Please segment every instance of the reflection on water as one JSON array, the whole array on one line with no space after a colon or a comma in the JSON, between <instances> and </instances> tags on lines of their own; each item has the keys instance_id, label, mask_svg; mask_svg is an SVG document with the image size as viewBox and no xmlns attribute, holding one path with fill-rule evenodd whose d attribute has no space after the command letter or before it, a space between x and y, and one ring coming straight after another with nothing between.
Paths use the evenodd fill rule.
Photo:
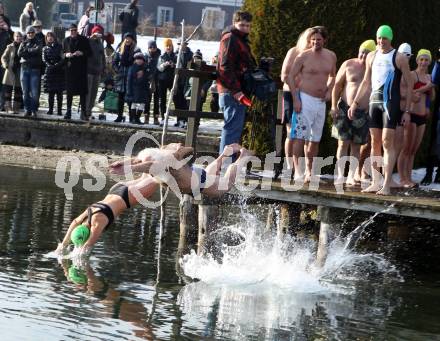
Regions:
<instances>
[{"instance_id":1,"label":"reflection on water","mask_svg":"<svg viewBox=\"0 0 440 341\"><path fill-rule=\"evenodd\" d=\"M174 199L166 203L166 228L160 262L160 275L157 279L157 254L160 211L135 208L120 217L97 245L89 262L78 268L66 260L60 264L48 255L62 236L71 220L89 204L101 198L102 193L88 193L74 189L74 200L66 202L63 192L54 185L54 172L0 166L0 326L3 340L245 340L440 340L439 299L438 232L433 232L430 242L414 240L397 249L405 254L394 257L398 252L387 252L385 243L380 254L369 251L355 252L344 249L344 240L333 243L326 266L322 270L314 267L315 246L313 242L286 237L282 239L265 231L259 222L264 220L264 209L242 211L228 208L221 213L224 226L213 239L231 246L217 245L224 257L221 264L212 259L191 254L180 261L186 275L202 280L185 285L176 273L176 253L178 242L178 202ZM420 268L415 259L423 259L424 266L432 271L416 272Z\"/></svg>"}]
</instances>

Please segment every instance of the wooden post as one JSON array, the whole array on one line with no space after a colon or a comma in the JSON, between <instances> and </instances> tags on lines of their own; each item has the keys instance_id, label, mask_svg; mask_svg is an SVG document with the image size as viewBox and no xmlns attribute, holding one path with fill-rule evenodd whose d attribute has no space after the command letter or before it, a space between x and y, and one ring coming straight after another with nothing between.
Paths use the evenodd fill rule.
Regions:
<instances>
[{"instance_id":1,"label":"wooden post","mask_svg":"<svg viewBox=\"0 0 440 341\"><path fill-rule=\"evenodd\" d=\"M198 254L203 254L207 249L206 243L208 238L210 234L216 230L218 226L219 212L219 205L210 205L200 204L198 208L198 223L199 227L198 240Z\"/></svg>"},{"instance_id":2,"label":"wooden post","mask_svg":"<svg viewBox=\"0 0 440 341\"><path fill-rule=\"evenodd\" d=\"M185 194L182 199L180 203L180 234L178 248L178 252L179 258L184 254L188 253L192 247L197 241L198 219L198 207L194 203L194 199L189 195Z\"/></svg>"},{"instance_id":3,"label":"wooden post","mask_svg":"<svg viewBox=\"0 0 440 341\"><path fill-rule=\"evenodd\" d=\"M201 99L201 79L197 77L193 77L192 80L191 96L189 108L190 111L197 111L200 105ZM190 117L189 116L187 126L187 131L185 143L185 146L195 148L196 142L197 132L200 118Z\"/></svg>"},{"instance_id":4,"label":"wooden post","mask_svg":"<svg viewBox=\"0 0 440 341\"><path fill-rule=\"evenodd\" d=\"M341 210L325 206L318 206L318 217L320 221L320 227L318 247L317 254L316 264L321 267L324 266L327 257L328 251L328 247L336 235L337 229L338 214Z\"/></svg>"}]
</instances>

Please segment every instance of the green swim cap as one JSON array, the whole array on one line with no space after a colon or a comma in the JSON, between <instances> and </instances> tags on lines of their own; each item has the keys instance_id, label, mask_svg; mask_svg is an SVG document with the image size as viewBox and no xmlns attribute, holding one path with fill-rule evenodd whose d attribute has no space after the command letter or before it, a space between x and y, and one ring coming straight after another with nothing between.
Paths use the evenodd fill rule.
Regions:
<instances>
[{"instance_id":1,"label":"green swim cap","mask_svg":"<svg viewBox=\"0 0 440 341\"><path fill-rule=\"evenodd\" d=\"M88 280L84 270L78 268L73 265L69 267L68 274L68 279L77 284L83 285L87 284Z\"/></svg>"},{"instance_id":2,"label":"green swim cap","mask_svg":"<svg viewBox=\"0 0 440 341\"><path fill-rule=\"evenodd\" d=\"M74 229L71 234L71 240L75 247L78 247L84 245L84 244L88 239L90 235L90 229L85 224L81 224Z\"/></svg>"},{"instance_id":3,"label":"green swim cap","mask_svg":"<svg viewBox=\"0 0 440 341\"><path fill-rule=\"evenodd\" d=\"M390 26L386 25L383 25L378 28L376 36L378 38L380 37L385 38L391 41L392 41L393 37L393 32Z\"/></svg>"}]
</instances>

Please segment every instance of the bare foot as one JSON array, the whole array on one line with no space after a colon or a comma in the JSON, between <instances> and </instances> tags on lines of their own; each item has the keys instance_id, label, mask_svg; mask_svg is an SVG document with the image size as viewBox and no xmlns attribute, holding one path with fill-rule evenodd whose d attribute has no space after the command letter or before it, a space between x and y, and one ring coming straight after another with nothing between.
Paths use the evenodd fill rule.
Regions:
<instances>
[{"instance_id":1,"label":"bare foot","mask_svg":"<svg viewBox=\"0 0 440 341\"><path fill-rule=\"evenodd\" d=\"M383 188L376 192L377 195L381 195L386 196L390 195L390 189L391 188L387 187L384 186Z\"/></svg>"},{"instance_id":2,"label":"bare foot","mask_svg":"<svg viewBox=\"0 0 440 341\"><path fill-rule=\"evenodd\" d=\"M378 192L381 188L380 185L373 183L371 185L363 190L361 191L364 193L374 193Z\"/></svg>"},{"instance_id":3,"label":"bare foot","mask_svg":"<svg viewBox=\"0 0 440 341\"><path fill-rule=\"evenodd\" d=\"M345 181L344 177L337 177L334 181L334 185L340 185L344 184L344 179Z\"/></svg>"},{"instance_id":4,"label":"bare foot","mask_svg":"<svg viewBox=\"0 0 440 341\"><path fill-rule=\"evenodd\" d=\"M411 181L406 182L403 186L405 188L411 189L417 187L418 185L418 184Z\"/></svg>"},{"instance_id":5,"label":"bare foot","mask_svg":"<svg viewBox=\"0 0 440 341\"><path fill-rule=\"evenodd\" d=\"M304 179L304 183L306 184L310 183L311 179L311 175L309 174L305 174Z\"/></svg>"},{"instance_id":6,"label":"bare foot","mask_svg":"<svg viewBox=\"0 0 440 341\"><path fill-rule=\"evenodd\" d=\"M348 186L356 186L361 184L361 182L360 181L355 179L356 178L349 178L351 179L347 179L346 184Z\"/></svg>"}]
</instances>

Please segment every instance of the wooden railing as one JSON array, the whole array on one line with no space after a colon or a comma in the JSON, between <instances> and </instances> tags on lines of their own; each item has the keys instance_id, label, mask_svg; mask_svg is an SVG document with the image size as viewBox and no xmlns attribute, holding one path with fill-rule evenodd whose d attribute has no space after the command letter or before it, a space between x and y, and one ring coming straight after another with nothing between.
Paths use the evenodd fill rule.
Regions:
<instances>
[{"instance_id":1,"label":"wooden railing","mask_svg":"<svg viewBox=\"0 0 440 341\"><path fill-rule=\"evenodd\" d=\"M200 111L196 110L200 106L202 85L208 80L214 80L218 77L214 67L209 66L205 66L203 70L185 69L176 69L180 77L192 78L192 85L190 102L188 110L175 109L170 111L170 116L176 116L183 117L188 119L185 145L195 148L200 118L224 120L223 113ZM282 105L283 97L282 89L279 89L277 99L276 121L275 142L276 152L278 156L282 155L283 141L282 142L283 128L281 121L283 113Z\"/></svg>"}]
</instances>

